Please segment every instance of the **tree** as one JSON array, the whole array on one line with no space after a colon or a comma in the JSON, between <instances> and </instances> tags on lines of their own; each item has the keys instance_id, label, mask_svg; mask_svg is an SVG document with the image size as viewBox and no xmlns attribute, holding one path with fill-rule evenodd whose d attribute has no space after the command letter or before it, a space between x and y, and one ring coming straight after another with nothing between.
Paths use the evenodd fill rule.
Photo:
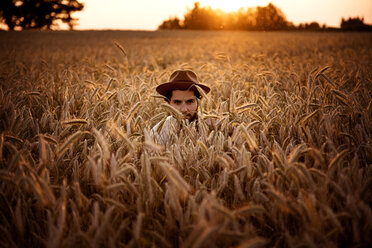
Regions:
<instances>
[{"instance_id":1,"label":"tree","mask_svg":"<svg viewBox=\"0 0 372 248\"><path fill-rule=\"evenodd\" d=\"M184 28L187 29L199 29L206 30L219 29L221 26L221 20L217 14L209 7L201 8L199 2L195 2L194 4L194 8L186 14L185 13L184 20Z\"/></svg>"},{"instance_id":2,"label":"tree","mask_svg":"<svg viewBox=\"0 0 372 248\"><path fill-rule=\"evenodd\" d=\"M370 31L372 30L372 26L364 23L364 18L354 17L356 18L350 18L346 20L343 18L342 17L341 24L341 29L347 31Z\"/></svg>"},{"instance_id":3,"label":"tree","mask_svg":"<svg viewBox=\"0 0 372 248\"><path fill-rule=\"evenodd\" d=\"M84 8L84 4L79 2L76 0L1 0L0 7L0 21L8 26L9 30L12 30L18 27L22 29L50 29L54 26L58 26L58 21L65 23L72 29L76 24L76 18L72 18L71 14L76 11L80 11Z\"/></svg>"},{"instance_id":4,"label":"tree","mask_svg":"<svg viewBox=\"0 0 372 248\"><path fill-rule=\"evenodd\" d=\"M255 30L256 24L256 19L255 17L256 13L256 9L252 8L248 8L246 9L241 8L236 14L237 15L237 19L236 23L237 29L244 30Z\"/></svg>"},{"instance_id":5,"label":"tree","mask_svg":"<svg viewBox=\"0 0 372 248\"><path fill-rule=\"evenodd\" d=\"M305 27L306 30L315 31L319 31L321 29L319 23L317 22L311 22L310 24L306 24Z\"/></svg>"},{"instance_id":6,"label":"tree","mask_svg":"<svg viewBox=\"0 0 372 248\"><path fill-rule=\"evenodd\" d=\"M163 23L157 27L159 28L157 29L181 29L182 27L180 23L180 21L178 17L174 17L176 18L171 18L168 20L163 21Z\"/></svg>"},{"instance_id":7,"label":"tree","mask_svg":"<svg viewBox=\"0 0 372 248\"><path fill-rule=\"evenodd\" d=\"M280 9L274 6L274 5L270 3L265 7L257 7L256 12L256 28L259 30L282 30L287 28L287 24L288 24L285 16Z\"/></svg>"}]
</instances>

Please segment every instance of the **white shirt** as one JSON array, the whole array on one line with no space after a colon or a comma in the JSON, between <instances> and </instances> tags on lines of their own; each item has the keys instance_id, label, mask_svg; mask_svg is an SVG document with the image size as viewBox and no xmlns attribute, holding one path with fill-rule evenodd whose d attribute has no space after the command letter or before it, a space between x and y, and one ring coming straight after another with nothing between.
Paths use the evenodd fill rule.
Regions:
<instances>
[{"instance_id":1,"label":"white shirt","mask_svg":"<svg viewBox=\"0 0 372 248\"><path fill-rule=\"evenodd\" d=\"M208 125L203 121L199 120L199 114L196 120L190 123L186 120L177 121L176 117L170 116L156 124L150 131L150 135L158 145L168 146L175 142L179 136L184 137L185 133L182 132L183 129L180 127L188 127L191 132L186 132L187 135L191 135L193 138L193 140L197 140L197 138L206 134L212 129L214 129L214 126ZM192 132L192 130L196 130L196 133Z\"/></svg>"},{"instance_id":2,"label":"white shirt","mask_svg":"<svg viewBox=\"0 0 372 248\"><path fill-rule=\"evenodd\" d=\"M178 124L176 119L172 116L168 116L165 120L163 120L158 123L151 129L150 133L151 137L153 137L158 144L166 146L167 145L171 143L172 139L172 134L175 134L179 128L179 124Z\"/></svg>"}]
</instances>

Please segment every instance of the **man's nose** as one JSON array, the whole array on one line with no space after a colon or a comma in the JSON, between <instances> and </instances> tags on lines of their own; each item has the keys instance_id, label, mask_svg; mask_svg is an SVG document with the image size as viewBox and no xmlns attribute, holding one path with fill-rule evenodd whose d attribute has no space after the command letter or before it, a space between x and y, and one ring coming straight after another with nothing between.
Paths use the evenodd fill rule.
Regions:
<instances>
[{"instance_id":1,"label":"man's nose","mask_svg":"<svg viewBox=\"0 0 372 248\"><path fill-rule=\"evenodd\" d=\"M181 108L181 112L187 112L188 110L187 106L185 105L187 104L182 104Z\"/></svg>"}]
</instances>

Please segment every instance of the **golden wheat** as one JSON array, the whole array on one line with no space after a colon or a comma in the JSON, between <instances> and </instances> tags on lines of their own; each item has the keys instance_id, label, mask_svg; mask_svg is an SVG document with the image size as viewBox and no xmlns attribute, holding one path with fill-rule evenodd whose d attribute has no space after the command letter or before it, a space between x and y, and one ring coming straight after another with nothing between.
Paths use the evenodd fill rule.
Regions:
<instances>
[{"instance_id":1,"label":"golden wheat","mask_svg":"<svg viewBox=\"0 0 372 248\"><path fill-rule=\"evenodd\" d=\"M368 33L284 33L171 31L151 32L13 32L0 34L0 230L0 247L75 247L300 247L372 246L371 188L372 134L370 126L372 105L371 52L372 36ZM155 86L168 80L171 71L181 68L195 70L201 82L211 85L211 93L204 96L200 104L201 119L199 125L188 125L181 120L181 113L164 102L164 98L155 94ZM150 135L151 128L158 122L163 122L169 113L176 117L182 130L172 136L173 143L166 147L156 144ZM215 120L214 127L208 128L207 119Z\"/></svg>"}]
</instances>

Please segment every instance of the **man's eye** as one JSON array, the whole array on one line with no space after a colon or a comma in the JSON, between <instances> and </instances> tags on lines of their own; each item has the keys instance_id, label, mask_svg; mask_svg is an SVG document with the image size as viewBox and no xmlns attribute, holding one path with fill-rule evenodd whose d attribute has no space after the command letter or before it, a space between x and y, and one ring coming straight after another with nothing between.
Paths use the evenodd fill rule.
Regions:
<instances>
[{"instance_id":1,"label":"man's eye","mask_svg":"<svg viewBox=\"0 0 372 248\"><path fill-rule=\"evenodd\" d=\"M181 101L175 100L177 101L173 101L174 104L179 105L181 104Z\"/></svg>"},{"instance_id":2,"label":"man's eye","mask_svg":"<svg viewBox=\"0 0 372 248\"><path fill-rule=\"evenodd\" d=\"M186 103L189 104L193 104L195 100L193 99L189 100L187 100Z\"/></svg>"}]
</instances>

